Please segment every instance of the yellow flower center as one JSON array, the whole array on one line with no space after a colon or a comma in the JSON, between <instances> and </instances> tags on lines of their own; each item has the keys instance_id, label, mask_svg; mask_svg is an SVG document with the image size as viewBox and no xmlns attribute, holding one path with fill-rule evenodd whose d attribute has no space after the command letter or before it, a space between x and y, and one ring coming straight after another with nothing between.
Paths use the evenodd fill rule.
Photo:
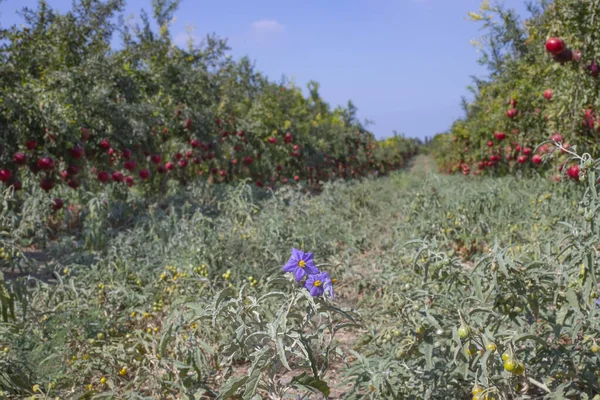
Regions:
<instances>
[{"instance_id":1,"label":"yellow flower center","mask_svg":"<svg viewBox=\"0 0 600 400\"><path fill-rule=\"evenodd\" d=\"M298 266L302 268L304 268L306 266L306 262L304 260L300 260L298 263Z\"/></svg>"},{"instance_id":2,"label":"yellow flower center","mask_svg":"<svg viewBox=\"0 0 600 400\"><path fill-rule=\"evenodd\" d=\"M318 287L322 285L322 282L320 280L316 280L313 285L316 287Z\"/></svg>"}]
</instances>

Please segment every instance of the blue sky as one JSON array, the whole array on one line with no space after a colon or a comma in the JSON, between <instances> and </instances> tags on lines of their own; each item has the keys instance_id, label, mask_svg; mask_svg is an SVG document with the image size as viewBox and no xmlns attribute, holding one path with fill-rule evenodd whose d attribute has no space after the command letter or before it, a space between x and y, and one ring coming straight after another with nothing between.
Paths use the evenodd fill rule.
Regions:
<instances>
[{"instance_id":1,"label":"blue sky","mask_svg":"<svg viewBox=\"0 0 600 400\"><path fill-rule=\"evenodd\" d=\"M257 68L276 81L284 74L304 88L309 79L320 82L322 96L334 106L352 100L359 110L360 120L367 118L376 123L369 128L380 138L391 135L394 130L407 136L423 138L447 130L453 121L462 115L460 97L467 94L466 86L471 83L469 75L484 76L486 72L477 62L477 50L468 42L480 35L478 24L466 20L467 12L479 10L480 0L237 0L221 1L183 0L170 30L178 43L185 44L187 28L192 28L194 36L200 38L211 32L228 39L234 58L247 55L256 62ZM24 6L35 7L37 0L6 0L0 4L0 24L5 26L21 22L15 11ZM138 14L142 8L150 10L151 0L128 0L126 14ZM48 0L49 5L62 11L70 9L71 0ZM524 0L507 0L503 3L525 15Z\"/></svg>"}]
</instances>

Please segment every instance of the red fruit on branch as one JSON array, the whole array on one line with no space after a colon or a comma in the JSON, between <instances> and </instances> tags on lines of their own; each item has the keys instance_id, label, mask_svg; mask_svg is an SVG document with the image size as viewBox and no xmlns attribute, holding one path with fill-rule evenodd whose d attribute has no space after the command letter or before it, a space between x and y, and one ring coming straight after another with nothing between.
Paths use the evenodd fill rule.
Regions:
<instances>
[{"instance_id":1,"label":"red fruit on branch","mask_svg":"<svg viewBox=\"0 0 600 400\"><path fill-rule=\"evenodd\" d=\"M195 139L191 139L189 143L192 148L197 148L201 145L200 144L199 140Z\"/></svg>"},{"instance_id":2,"label":"red fruit on branch","mask_svg":"<svg viewBox=\"0 0 600 400\"><path fill-rule=\"evenodd\" d=\"M567 174L571 179L579 181L579 173L580 172L579 165L575 164L567 169Z\"/></svg>"},{"instance_id":3,"label":"red fruit on branch","mask_svg":"<svg viewBox=\"0 0 600 400\"><path fill-rule=\"evenodd\" d=\"M517 162L521 164L525 163L527 160L527 156L523 155L522 155L517 158Z\"/></svg>"},{"instance_id":4,"label":"red fruit on branch","mask_svg":"<svg viewBox=\"0 0 600 400\"><path fill-rule=\"evenodd\" d=\"M143 180L145 180L149 178L150 174L149 170L147 169L143 169L139 171L139 177Z\"/></svg>"},{"instance_id":5,"label":"red fruit on branch","mask_svg":"<svg viewBox=\"0 0 600 400\"><path fill-rule=\"evenodd\" d=\"M151 162L155 164L160 164L162 160L162 156L157 154L151 156Z\"/></svg>"},{"instance_id":6,"label":"red fruit on branch","mask_svg":"<svg viewBox=\"0 0 600 400\"><path fill-rule=\"evenodd\" d=\"M550 101L552 98L553 94L553 90L551 89L546 89L543 95L546 100Z\"/></svg>"},{"instance_id":7,"label":"red fruit on branch","mask_svg":"<svg viewBox=\"0 0 600 400\"><path fill-rule=\"evenodd\" d=\"M106 171L102 171L97 174L97 179L102 183L107 183L110 179L110 174Z\"/></svg>"},{"instance_id":8,"label":"red fruit on branch","mask_svg":"<svg viewBox=\"0 0 600 400\"><path fill-rule=\"evenodd\" d=\"M556 142L562 142L563 140L563 138L561 134L560 133L556 133L551 136L551 140L555 141Z\"/></svg>"},{"instance_id":9,"label":"red fruit on branch","mask_svg":"<svg viewBox=\"0 0 600 400\"><path fill-rule=\"evenodd\" d=\"M168 162L165 164L165 168L169 171L171 171L175 169L175 164L172 162Z\"/></svg>"},{"instance_id":10,"label":"red fruit on branch","mask_svg":"<svg viewBox=\"0 0 600 400\"><path fill-rule=\"evenodd\" d=\"M50 157L41 157L43 158L39 159L37 165L40 169L45 170L51 170L55 167L55 163L53 159Z\"/></svg>"},{"instance_id":11,"label":"red fruit on branch","mask_svg":"<svg viewBox=\"0 0 600 400\"><path fill-rule=\"evenodd\" d=\"M84 154L84 149L80 146L76 145L71 148L70 148L68 152L71 158L72 157L74 159L80 159Z\"/></svg>"},{"instance_id":12,"label":"red fruit on branch","mask_svg":"<svg viewBox=\"0 0 600 400\"><path fill-rule=\"evenodd\" d=\"M572 51L569 49L567 49L558 54L553 56L554 60L560 63L564 63L568 62L573 61L574 56Z\"/></svg>"},{"instance_id":13,"label":"red fruit on branch","mask_svg":"<svg viewBox=\"0 0 600 400\"><path fill-rule=\"evenodd\" d=\"M127 160L131 158L133 153L132 154L132 150L128 149L124 149L122 154L123 158L123 159Z\"/></svg>"},{"instance_id":14,"label":"red fruit on branch","mask_svg":"<svg viewBox=\"0 0 600 400\"><path fill-rule=\"evenodd\" d=\"M565 50L565 45L564 41L560 38L554 37L549 37L546 42L545 47L547 51L554 55L558 55L559 54Z\"/></svg>"},{"instance_id":15,"label":"red fruit on branch","mask_svg":"<svg viewBox=\"0 0 600 400\"><path fill-rule=\"evenodd\" d=\"M539 154L535 154L532 158L532 162L535 164L540 164L542 162L542 158Z\"/></svg>"},{"instance_id":16,"label":"red fruit on branch","mask_svg":"<svg viewBox=\"0 0 600 400\"><path fill-rule=\"evenodd\" d=\"M9 181L11 179L12 175L12 171L8 169L0 169L0 181L1 181L5 183Z\"/></svg>"},{"instance_id":17,"label":"red fruit on branch","mask_svg":"<svg viewBox=\"0 0 600 400\"><path fill-rule=\"evenodd\" d=\"M80 185L78 181L74 179L71 179L67 181L67 185L73 189L77 189Z\"/></svg>"},{"instance_id":18,"label":"red fruit on branch","mask_svg":"<svg viewBox=\"0 0 600 400\"><path fill-rule=\"evenodd\" d=\"M32 139L30 139L26 141L26 148L29 150L35 150L37 147L37 141Z\"/></svg>"},{"instance_id":19,"label":"red fruit on branch","mask_svg":"<svg viewBox=\"0 0 600 400\"><path fill-rule=\"evenodd\" d=\"M110 140L108 139L104 139L100 141L100 147L105 150L108 150L110 147Z\"/></svg>"},{"instance_id":20,"label":"red fruit on branch","mask_svg":"<svg viewBox=\"0 0 600 400\"><path fill-rule=\"evenodd\" d=\"M600 66L594 61L592 61L592 62L587 68L588 73L593 77L596 78L600 73Z\"/></svg>"},{"instance_id":21,"label":"red fruit on branch","mask_svg":"<svg viewBox=\"0 0 600 400\"><path fill-rule=\"evenodd\" d=\"M128 177L125 177L124 181L127 185L128 187L132 187L134 185L134 181L133 177L130 176L126 176Z\"/></svg>"},{"instance_id":22,"label":"red fruit on branch","mask_svg":"<svg viewBox=\"0 0 600 400\"><path fill-rule=\"evenodd\" d=\"M21 166L26 164L27 162L27 156L22 152L17 152L13 157L13 159L14 163Z\"/></svg>"},{"instance_id":23,"label":"red fruit on branch","mask_svg":"<svg viewBox=\"0 0 600 400\"><path fill-rule=\"evenodd\" d=\"M91 135L88 129L84 127L82 128L81 129L81 140L84 142L86 142L90 139Z\"/></svg>"},{"instance_id":24,"label":"red fruit on branch","mask_svg":"<svg viewBox=\"0 0 600 400\"><path fill-rule=\"evenodd\" d=\"M517 116L519 112L518 111L517 109L511 108L506 111L506 115L511 119Z\"/></svg>"},{"instance_id":25,"label":"red fruit on branch","mask_svg":"<svg viewBox=\"0 0 600 400\"><path fill-rule=\"evenodd\" d=\"M493 141L488 141L487 146L489 147L493 147L494 144Z\"/></svg>"},{"instance_id":26,"label":"red fruit on branch","mask_svg":"<svg viewBox=\"0 0 600 400\"><path fill-rule=\"evenodd\" d=\"M124 168L129 171L131 172L132 171L136 168L136 162L133 160L128 160L124 162Z\"/></svg>"},{"instance_id":27,"label":"red fruit on branch","mask_svg":"<svg viewBox=\"0 0 600 400\"><path fill-rule=\"evenodd\" d=\"M115 182L122 182L124 178L123 173L119 171L114 171L112 175L112 180Z\"/></svg>"},{"instance_id":28,"label":"red fruit on branch","mask_svg":"<svg viewBox=\"0 0 600 400\"><path fill-rule=\"evenodd\" d=\"M497 140L501 141L505 139L506 138L506 134L503 132L494 132L494 135Z\"/></svg>"},{"instance_id":29,"label":"red fruit on branch","mask_svg":"<svg viewBox=\"0 0 600 400\"><path fill-rule=\"evenodd\" d=\"M63 208L64 204L63 200L59 198L55 198L52 203L51 206L54 211L57 211Z\"/></svg>"},{"instance_id":30,"label":"red fruit on branch","mask_svg":"<svg viewBox=\"0 0 600 400\"><path fill-rule=\"evenodd\" d=\"M523 154L527 156L529 156L532 152L531 148L526 147L526 148L523 149Z\"/></svg>"},{"instance_id":31,"label":"red fruit on branch","mask_svg":"<svg viewBox=\"0 0 600 400\"><path fill-rule=\"evenodd\" d=\"M55 184L53 180L50 178L46 178L40 181L40 186L45 192L49 192L53 188Z\"/></svg>"},{"instance_id":32,"label":"red fruit on branch","mask_svg":"<svg viewBox=\"0 0 600 400\"><path fill-rule=\"evenodd\" d=\"M276 144L277 141L275 137L269 137L268 139L269 143L274 144Z\"/></svg>"}]
</instances>

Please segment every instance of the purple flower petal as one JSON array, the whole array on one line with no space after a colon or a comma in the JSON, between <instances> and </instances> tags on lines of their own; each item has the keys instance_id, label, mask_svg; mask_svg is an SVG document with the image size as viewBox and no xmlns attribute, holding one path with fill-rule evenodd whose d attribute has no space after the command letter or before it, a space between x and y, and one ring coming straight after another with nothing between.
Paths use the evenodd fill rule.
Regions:
<instances>
[{"instance_id":1,"label":"purple flower petal","mask_svg":"<svg viewBox=\"0 0 600 400\"><path fill-rule=\"evenodd\" d=\"M316 297L322 295L323 291L322 287L314 286L310 289L310 292L311 296Z\"/></svg>"},{"instance_id":2,"label":"purple flower petal","mask_svg":"<svg viewBox=\"0 0 600 400\"><path fill-rule=\"evenodd\" d=\"M293 272L298 266L298 265L297 261L292 258L289 259L287 263L283 266L282 270L285 272Z\"/></svg>"},{"instance_id":3,"label":"purple flower petal","mask_svg":"<svg viewBox=\"0 0 600 400\"><path fill-rule=\"evenodd\" d=\"M304 253L298 249L292 248L292 259L296 260L296 262L302 259L304 255Z\"/></svg>"},{"instance_id":4,"label":"purple flower petal","mask_svg":"<svg viewBox=\"0 0 600 400\"><path fill-rule=\"evenodd\" d=\"M301 268L299 267L295 269L295 271L296 281L299 282L306 274L306 272Z\"/></svg>"}]
</instances>

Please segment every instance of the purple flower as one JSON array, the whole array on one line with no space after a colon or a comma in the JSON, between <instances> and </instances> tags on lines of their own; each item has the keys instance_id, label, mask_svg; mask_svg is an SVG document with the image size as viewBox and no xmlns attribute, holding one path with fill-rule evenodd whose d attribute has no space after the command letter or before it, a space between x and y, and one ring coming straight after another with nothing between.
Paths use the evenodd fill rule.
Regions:
<instances>
[{"instance_id":1,"label":"purple flower","mask_svg":"<svg viewBox=\"0 0 600 400\"><path fill-rule=\"evenodd\" d=\"M290 272L295 274L296 281L300 281L305 275L311 275L319 273L319 269L315 266L313 259L313 252L305 253L303 252L294 248L293 248L291 257L282 269L285 272Z\"/></svg>"},{"instance_id":2,"label":"purple flower","mask_svg":"<svg viewBox=\"0 0 600 400\"><path fill-rule=\"evenodd\" d=\"M324 292L329 292L330 295L332 299L334 298L333 281L327 272L324 272L321 274L326 276L323 287L324 288Z\"/></svg>"},{"instance_id":3,"label":"purple flower","mask_svg":"<svg viewBox=\"0 0 600 400\"><path fill-rule=\"evenodd\" d=\"M306 289L310 292L311 296L315 297L323 295L325 288L326 281L329 280L330 282L329 276L325 271L324 273L320 273L309 276L306 281L305 285Z\"/></svg>"}]
</instances>

